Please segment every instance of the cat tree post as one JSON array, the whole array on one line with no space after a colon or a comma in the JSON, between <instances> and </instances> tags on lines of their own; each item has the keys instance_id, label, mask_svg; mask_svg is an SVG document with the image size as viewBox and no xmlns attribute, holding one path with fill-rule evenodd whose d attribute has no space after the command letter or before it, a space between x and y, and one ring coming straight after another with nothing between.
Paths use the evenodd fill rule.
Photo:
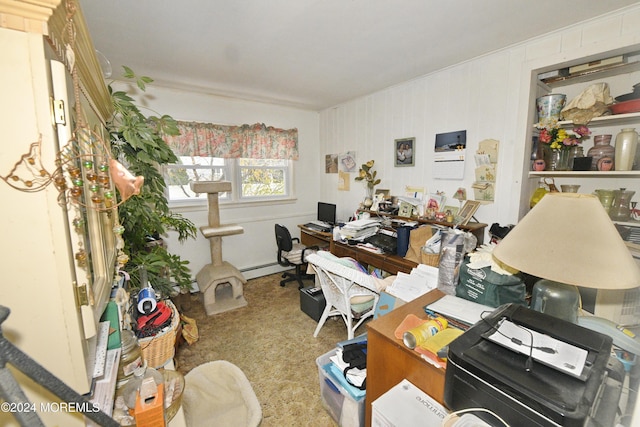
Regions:
<instances>
[{"instance_id":1,"label":"cat tree post","mask_svg":"<svg viewBox=\"0 0 640 427\"><path fill-rule=\"evenodd\" d=\"M243 295L243 286L246 280L238 269L222 259L222 237L237 234L242 234L244 231L242 227L235 224L222 225L220 222L218 193L231 191L231 183L227 181L199 181L190 183L191 189L196 193L207 193L208 203L208 226L199 227L202 233L210 242L211 263L204 266L196 276L196 280L203 295L205 310L208 316L248 305ZM231 287L232 295L223 292ZM222 290L218 289L219 285L227 285Z\"/></svg>"}]
</instances>

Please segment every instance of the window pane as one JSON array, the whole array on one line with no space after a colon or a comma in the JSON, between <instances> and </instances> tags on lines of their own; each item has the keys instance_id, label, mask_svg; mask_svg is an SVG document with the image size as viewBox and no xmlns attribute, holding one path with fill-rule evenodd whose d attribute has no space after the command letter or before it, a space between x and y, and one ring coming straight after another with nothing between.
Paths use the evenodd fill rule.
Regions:
<instances>
[{"instance_id":1,"label":"window pane","mask_svg":"<svg viewBox=\"0 0 640 427\"><path fill-rule=\"evenodd\" d=\"M206 200L206 194L197 194L191 191L190 181L210 181L223 180L232 182L232 191L228 193L220 193L221 202L248 200L254 201L286 197L290 195L290 177L292 172L290 160L270 159L228 159L192 156L180 156L178 164L165 165L164 171L169 201L189 201Z\"/></svg>"},{"instance_id":2,"label":"window pane","mask_svg":"<svg viewBox=\"0 0 640 427\"><path fill-rule=\"evenodd\" d=\"M276 196L280 197L288 195L287 176L287 166L288 164L286 160L265 159L239 159L242 189L241 197L271 197Z\"/></svg>"},{"instance_id":3,"label":"window pane","mask_svg":"<svg viewBox=\"0 0 640 427\"><path fill-rule=\"evenodd\" d=\"M221 162L216 162L211 158L193 157L195 158L185 158L189 160L184 162L184 158L180 158L185 166L175 165L167 165L165 168L165 179L167 186L169 201L178 201L206 199L207 195L204 193L195 193L190 189L190 181L207 181L228 180L223 158ZM226 192L218 194L221 199L228 198L228 194ZM198 165L211 165L202 167ZM216 165L221 163L221 166Z\"/></svg>"}]
</instances>

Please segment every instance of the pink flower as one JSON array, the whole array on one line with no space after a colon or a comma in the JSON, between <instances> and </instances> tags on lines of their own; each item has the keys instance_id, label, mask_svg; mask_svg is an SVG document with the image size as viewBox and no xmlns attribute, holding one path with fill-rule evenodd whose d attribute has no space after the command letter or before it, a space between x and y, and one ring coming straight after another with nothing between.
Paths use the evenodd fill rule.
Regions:
<instances>
[{"instance_id":1,"label":"pink flower","mask_svg":"<svg viewBox=\"0 0 640 427\"><path fill-rule=\"evenodd\" d=\"M577 133L582 138L583 138L591 134L591 132L588 127L584 125L579 125L581 126L576 127L573 129L575 133Z\"/></svg>"},{"instance_id":2,"label":"pink flower","mask_svg":"<svg viewBox=\"0 0 640 427\"><path fill-rule=\"evenodd\" d=\"M539 138L540 142L545 143L550 143L552 138L552 136L550 132L546 129L542 129L539 134Z\"/></svg>"}]
</instances>

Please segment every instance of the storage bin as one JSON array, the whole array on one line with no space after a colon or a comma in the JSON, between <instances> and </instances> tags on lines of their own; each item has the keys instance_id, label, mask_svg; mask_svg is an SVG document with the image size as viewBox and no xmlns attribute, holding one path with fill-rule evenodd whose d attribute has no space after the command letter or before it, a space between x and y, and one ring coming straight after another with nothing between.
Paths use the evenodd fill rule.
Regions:
<instances>
[{"instance_id":1,"label":"storage bin","mask_svg":"<svg viewBox=\"0 0 640 427\"><path fill-rule=\"evenodd\" d=\"M317 358L316 362L318 366L320 389L322 404L337 424L341 427L363 427L365 419L365 396L355 399L341 386L339 382L327 368L332 363L330 359L336 352L335 348L333 350Z\"/></svg>"}]
</instances>

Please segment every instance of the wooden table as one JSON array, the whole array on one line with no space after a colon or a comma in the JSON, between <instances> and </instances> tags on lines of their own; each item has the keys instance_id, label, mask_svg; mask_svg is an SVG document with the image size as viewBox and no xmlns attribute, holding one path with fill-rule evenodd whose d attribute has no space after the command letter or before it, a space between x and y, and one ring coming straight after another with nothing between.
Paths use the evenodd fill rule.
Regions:
<instances>
[{"instance_id":1,"label":"wooden table","mask_svg":"<svg viewBox=\"0 0 640 427\"><path fill-rule=\"evenodd\" d=\"M328 247L332 239L332 232L325 232L314 230L303 225L299 224L298 226L301 230L301 234L300 243L306 246L311 246Z\"/></svg>"},{"instance_id":2,"label":"wooden table","mask_svg":"<svg viewBox=\"0 0 640 427\"><path fill-rule=\"evenodd\" d=\"M330 245L330 249L331 253L339 257L351 257L366 267L370 265L374 267L379 268L389 273L394 275L399 272L410 273L413 268L417 267L418 264L397 255L391 254L378 254L356 246L331 240Z\"/></svg>"},{"instance_id":3,"label":"wooden table","mask_svg":"<svg viewBox=\"0 0 640 427\"><path fill-rule=\"evenodd\" d=\"M414 217L410 218L393 215L382 212L364 211L369 213L372 218L377 216L378 217L401 220L404 221L414 221L420 224L427 224L446 227L452 227L456 226L454 223L444 221L425 219L427 218L418 218ZM457 225L459 229L470 232L477 238L477 245L479 246L484 243L485 230L487 226L487 223L469 222L464 225Z\"/></svg>"},{"instance_id":4,"label":"wooden table","mask_svg":"<svg viewBox=\"0 0 640 427\"><path fill-rule=\"evenodd\" d=\"M402 380L407 380L442 404L444 399L445 369L436 367L424 361L418 353L406 347L400 339L396 339L394 335L395 330L408 314L413 314L424 319L428 318L422 308L446 295L438 290L434 290L368 323L367 364L367 384L365 409L365 426L371 426L371 403Z\"/></svg>"}]
</instances>

